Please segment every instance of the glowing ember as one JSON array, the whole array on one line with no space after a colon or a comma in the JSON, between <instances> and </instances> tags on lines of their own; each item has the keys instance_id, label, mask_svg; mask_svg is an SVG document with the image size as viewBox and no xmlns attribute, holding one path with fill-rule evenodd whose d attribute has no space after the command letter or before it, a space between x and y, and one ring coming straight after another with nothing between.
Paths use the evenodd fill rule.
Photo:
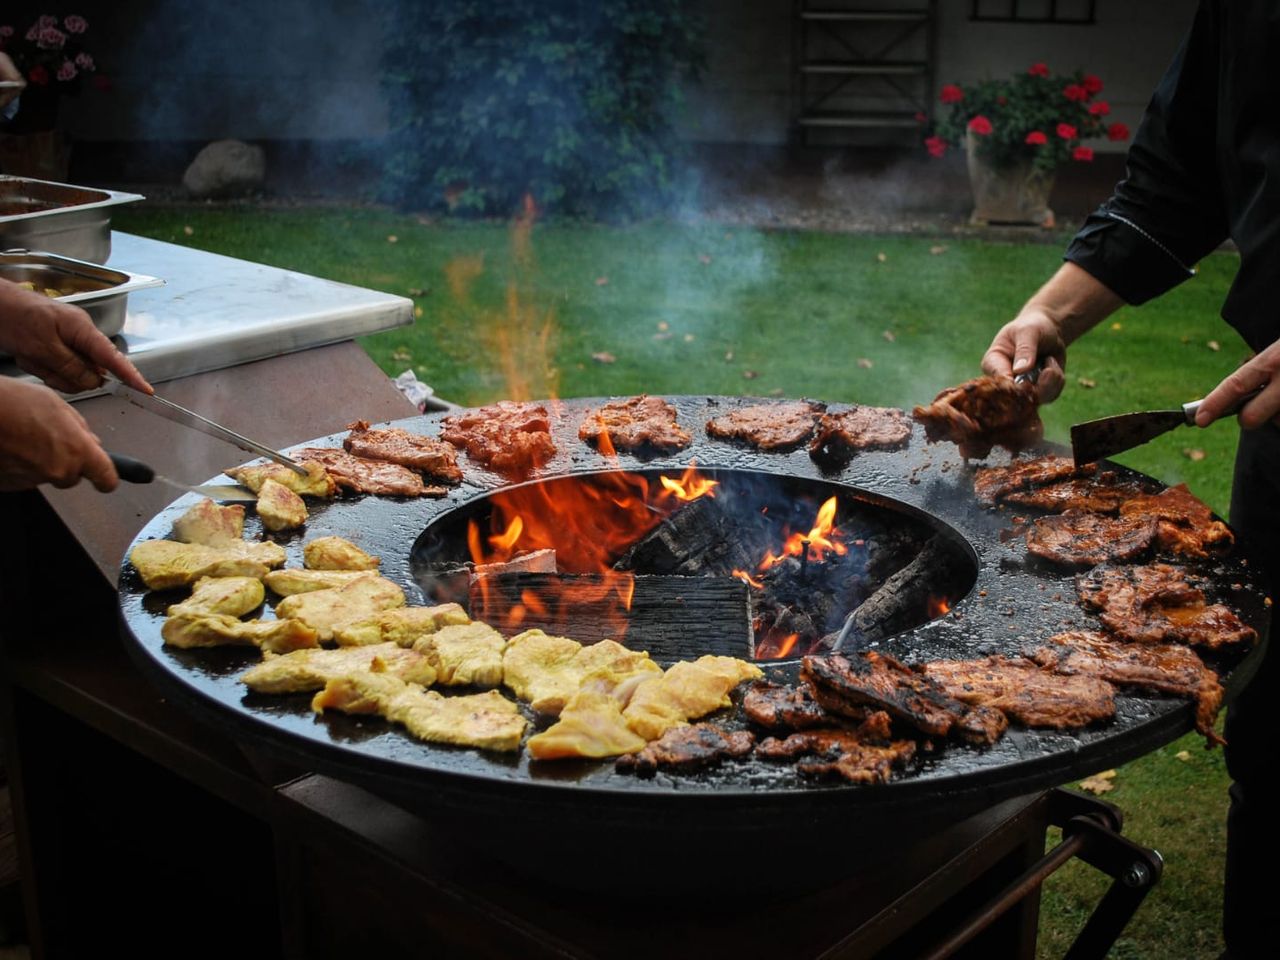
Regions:
<instances>
[{"instance_id":1,"label":"glowing ember","mask_svg":"<svg viewBox=\"0 0 1280 960\"><path fill-rule=\"evenodd\" d=\"M951 605L948 599L943 597L930 596L927 603L927 608L929 619L935 619L944 615L951 611Z\"/></svg>"},{"instance_id":2,"label":"glowing ember","mask_svg":"<svg viewBox=\"0 0 1280 960\"><path fill-rule=\"evenodd\" d=\"M838 556L846 555L849 549L843 541L844 535L836 527L834 522L838 504L836 496L832 496L823 503L819 510L813 526L807 534L793 533L786 539L780 554L768 551L757 569L764 571L775 565L788 556L801 557L806 554L811 561L823 561L828 553Z\"/></svg>"}]
</instances>

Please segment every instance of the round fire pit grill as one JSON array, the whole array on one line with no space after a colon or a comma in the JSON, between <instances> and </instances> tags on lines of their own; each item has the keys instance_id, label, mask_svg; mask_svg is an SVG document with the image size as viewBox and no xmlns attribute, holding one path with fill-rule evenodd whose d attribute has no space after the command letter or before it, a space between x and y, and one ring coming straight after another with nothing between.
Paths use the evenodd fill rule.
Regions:
<instances>
[{"instance_id":1,"label":"round fire pit grill","mask_svg":"<svg viewBox=\"0 0 1280 960\"><path fill-rule=\"evenodd\" d=\"M186 651L164 648L160 633L165 609L181 592L150 593L127 561L118 582L122 619L129 653L163 693L234 736L309 768L355 782L417 811L485 823L485 844L496 849L518 833L526 845L540 831L551 849L573 836L585 849L645 822L666 835L761 838L771 824L808 830L835 826L836 835L851 839L934 814L947 824L1004 800L1061 785L1140 756L1192 729L1194 705L1186 700L1118 694L1115 721L1079 731L1039 731L1014 727L988 749L949 744L900 771L886 784L867 786L802 778L791 765L751 759L693 773L642 779L615 771L612 762L545 761L424 743L380 719L311 713L309 693L282 697L251 694L237 679L260 655L247 647ZM617 470L678 475L693 462L703 472L755 472L840 488L846 495L926 520L964 546L975 561L976 581L948 614L880 642L878 648L909 662L1015 652L1064 629L1097 627L1096 620L1078 605L1073 575L1028 556L1021 536L1009 536L1015 512L982 504L972 494L972 473L951 444L927 445L917 425L906 450L861 452L841 466L815 464L804 447L787 453L763 453L706 437L705 420L760 399L690 396L669 398L694 440L688 448L666 457L603 456L576 437L583 415L598 399L551 402L557 455L530 480ZM467 478L441 499L366 496L308 503L312 515L303 531L266 535L251 510L246 520L245 538L271 537L285 546L290 567L300 567L303 542L325 535L344 536L382 559L381 573L404 588L410 604L428 603L416 577L411 554L422 531L453 512L468 509L512 482L459 455ZM1223 677L1230 698L1243 686L1261 659L1269 614L1259 579L1247 561L1235 554L1205 566L1223 597L1259 634L1261 642ZM177 500L146 524L136 540L168 537L174 520L197 499L189 494ZM760 663L769 679L795 681L799 660ZM410 431L436 436L442 414L395 422ZM340 446L345 432L298 446Z\"/></svg>"}]
</instances>

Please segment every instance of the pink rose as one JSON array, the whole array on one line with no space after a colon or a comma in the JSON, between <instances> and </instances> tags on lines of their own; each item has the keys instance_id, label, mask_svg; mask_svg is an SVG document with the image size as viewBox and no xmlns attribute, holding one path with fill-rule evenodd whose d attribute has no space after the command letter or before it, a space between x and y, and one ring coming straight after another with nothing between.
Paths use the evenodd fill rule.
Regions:
<instances>
[{"instance_id":1,"label":"pink rose","mask_svg":"<svg viewBox=\"0 0 1280 960\"><path fill-rule=\"evenodd\" d=\"M1092 148L1085 146L1077 146L1073 151L1073 159L1077 161L1088 162L1092 161L1094 157L1094 152Z\"/></svg>"},{"instance_id":2,"label":"pink rose","mask_svg":"<svg viewBox=\"0 0 1280 960\"><path fill-rule=\"evenodd\" d=\"M66 31L72 34L83 34L88 28L88 23L82 16L74 15L68 15L63 22Z\"/></svg>"},{"instance_id":3,"label":"pink rose","mask_svg":"<svg viewBox=\"0 0 1280 960\"><path fill-rule=\"evenodd\" d=\"M1091 97L1101 92L1103 88L1103 82L1095 75L1085 75L1082 80L1082 86Z\"/></svg>"},{"instance_id":4,"label":"pink rose","mask_svg":"<svg viewBox=\"0 0 1280 960\"><path fill-rule=\"evenodd\" d=\"M75 65L82 70L91 71L95 70L95 63L91 55L85 52L80 52L75 59Z\"/></svg>"},{"instance_id":5,"label":"pink rose","mask_svg":"<svg viewBox=\"0 0 1280 960\"><path fill-rule=\"evenodd\" d=\"M985 136L992 133L993 127L989 119L982 115L977 115L970 120L968 124L968 129L977 135Z\"/></svg>"},{"instance_id":6,"label":"pink rose","mask_svg":"<svg viewBox=\"0 0 1280 960\"><path fill-rule=\"evenodd\" d=\"M65 43L66 39L66 34L54 27L48 27L40 30L36 40L37 46L43 49L52 50L61 49Z\"/></svg>"},{"instance_id":7,"label":"pink rose","mask_svg":"<svg viewBox=\"0 0 1280 960\"><path fill-rule=\"evenodd\" d=\"M1092 115L1097 116L1103 116L1108 115L1110 111L1109 104L1105 101L1097 101L1090 105L1088 112Z\"/></svg>"},{"instance_id":8,"label":"pink rose","mask_svg":"<svg viewBox=\"0 0 1280 960\"><path fill-rule=\"evenodd\" d=\"M942 137L936 136L932 136L925 139L924 142L927 150L930 155L936 158L940 158L944 155L947 146L946 142Z\"/></svg>"},{"instance_id":9,"label":"pink rose","mask_svg":"<svg viewBox=\"0 0 1280 960\"><path fill-rule=\"evenodd\" d=\"M952 84L947 84L942 87L940 93L940 99L942 103L947 104L960 102L963 98L963 90L958 85Z\"/></svg>"},{"instance_id":10,"label":"pink rose","mask_svg":"<svg viewBox=\"0 0 1280 960\"><path fill-rule=\"evenodd\" d=\"M1026 144L1036 146L1047 144L1047 137L1044 132L1036 130L1028 133L1024 141Z\"/></svg>"},{"instance_id":11,"label":"pink rose","mask_svg":"<svg viewBox=\"0 0 1280 960\"><path fill-rule=\"evenodd\" d=\"M1089 95L1087 90L1083 86L1076 84L1069 84L1064 88L1063 93L1066 99L1073 101L1083 101L1087 99Z\"/></svg>"},{"instance_id":12,"label":"pink rose","mask_svg":"<svg viewBox=\"0 0 1280 960\"><path fill-rule=\"evenodd\" d=\"M1075 139L1077 135L1077 130L1075 126L1065 123L1058 123L1056 130L1057 135L1062 139L1069 140Z\"/></svg>"},{"instance_id":13,"label":"pink rose","mask_svg":"<svg viewBox=\"0 0 1280 960\"><path fill-rule=\"evenodd\" d=\"M1049 77L1049 69L1045 63L1041 62L1038 62L1031 65L1027 73L1032 76L1043 77Z\"/></svg>"},{"instance_id":14,"label":"pink rose","mask_svg":"<svg viewBox=\"0 0 1280 960\"><path fill-rule=\"evenodd\" d=\"M78 72L74 64L69 60L64 60L56 74L56 79L63 82L67 82L74 79Z\"/></svg>"},{"instance_id":15,"label":"pink rose","mask_svg":"<svg viewBox=\"0 0 1280 960\"><path fill-rule=\"evenodd\" d=\"M1107 136L1110 141L1123 141L1128 139L1130 135L1130 129L1123 123L1116 122L1107 127Z\"/></svg>"}]
</instances>

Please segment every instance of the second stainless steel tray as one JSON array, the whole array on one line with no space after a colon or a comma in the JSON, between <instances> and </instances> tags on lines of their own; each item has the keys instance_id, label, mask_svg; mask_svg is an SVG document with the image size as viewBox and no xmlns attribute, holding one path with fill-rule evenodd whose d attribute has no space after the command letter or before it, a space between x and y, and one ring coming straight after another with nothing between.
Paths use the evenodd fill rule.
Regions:
<instances>
[{"instance_id":1,"label":"second stainless steel tray","mask_svg":"<svg viewBox=\"0 0 1280 960\"><path fill-rule=\"evenodd\" d=\"M98 264L105 263L111 252L111 207L142 199L141 195L13 176L0 175L0 250L15 248L47 251Z\"/></svg>"},{"instance_id":2,"label":"second stainless steel tray","mask_svg":"<svg viewBox=\"0 0 1280 960\"><path fill-rule=\"evenodd\" d=\"M79 306L86 311L99 329L108 336L114 336L122 331L126 318L127 294L134 290L162 285L164 281L154 277L124 271L49 253L20 250L0 251L0 279L20 284L29 283L36 292L57 291L56 299Z\"/></svg>"}]
</instances>

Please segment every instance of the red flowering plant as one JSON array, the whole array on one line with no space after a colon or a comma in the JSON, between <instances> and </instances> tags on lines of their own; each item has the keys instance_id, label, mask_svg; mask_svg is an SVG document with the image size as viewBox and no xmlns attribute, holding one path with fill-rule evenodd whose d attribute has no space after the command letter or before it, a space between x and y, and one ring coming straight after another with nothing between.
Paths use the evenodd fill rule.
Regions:
<instances>
[{"instance_id":1,"label":"red flowering plant","mask_svg":"<svg viewBox=\"0 0 1280 960\"><path fill-rule=\"evenodd\" d=\"M940 99L946 110L932 134L923 143L932 156L942 157L949 147L963 145L967 134L971 134L979 154L999 169L1028 161L1035 167L1050 172L1066 161L1086 162L1093 160L1093 149L1081 143L1090 139L1128 140L1130 130L1122 123L1108 122L1109 104L1099 97L1104 85L1098 77L1078 72L1069 76L1053 76L1046 65L1038 62L1025 71L1007 79L987 79L971 85L946 84L941 88Z\"/></svg>"},{"instance_id":2,"label":"red flowering plant","mask_svg":"<svg viewBox=\"0 0 1280 960\"><path fill-rule=\"evenodd\" d=\"M90 78L96 87L105 87L108 81L98 70L98 63L85 45L90 23L78 14L43 14L28 22L11 22L0 16L0 50L10 56L27 81L27 87L21 95L19 111L13 127L38 129L46 125L52 127L58 99L63 95L78 93L85 80Z\"/></svg>"}]
</instances>

